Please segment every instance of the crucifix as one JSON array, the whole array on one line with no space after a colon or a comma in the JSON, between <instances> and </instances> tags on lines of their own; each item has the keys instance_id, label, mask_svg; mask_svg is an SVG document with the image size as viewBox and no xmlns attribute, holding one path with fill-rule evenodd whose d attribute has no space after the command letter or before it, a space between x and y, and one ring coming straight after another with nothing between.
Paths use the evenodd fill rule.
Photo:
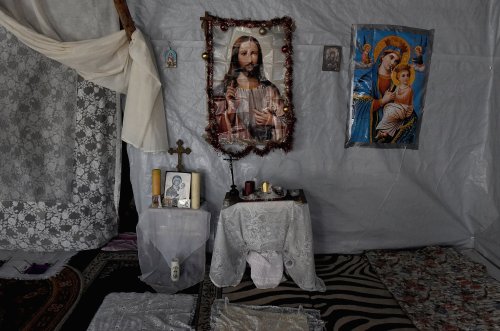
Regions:
<instances>
[{"instance_id":1,"label":"crucifix","mask_svg":"<svg viewBox=\"0 0 500 331\"><path fill-rule=\"evenodd\" d=\"M181 145L183 145L183 141L179 139L176 143L177 144L177 148L169 148L168 151L169 154L172 155L177 152L178 156L177 171L182 172L184 171L184 166L182 162L182 154L189 154L191 153L191 149L189 147L185 148Z\"/></svg>"},{"instance_id":2,"label":"crucifix","mask_svg":"<svg viewBox=\"0 0 500 331\"><path fill-rule=\"evenodd\" d=\"M234 160L238 160L238 158L233 158L230 154L228 159L223 159L229 162L229 167L230 169L232 182L231 189L229 192L229 195L234 196L239 196L239 192L234 183L233 163Z\"/></svg>"}]
</instances>

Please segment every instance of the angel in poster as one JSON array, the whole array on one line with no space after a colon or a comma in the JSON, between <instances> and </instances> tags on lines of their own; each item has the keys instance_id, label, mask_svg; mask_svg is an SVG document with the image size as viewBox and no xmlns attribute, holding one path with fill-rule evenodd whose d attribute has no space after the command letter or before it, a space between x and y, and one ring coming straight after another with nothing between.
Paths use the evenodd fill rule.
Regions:
<instances>
[{"instance_id":1,"label":"angel in poster","mask_svg":"<svg viewBox=\"0 0 500 331\"><path fill-rule=\"evenodd\" d=\"M375 145L392 144L391 146L403 146L416 147L418 139L418 129L422 115L425 91L428 73L425 64L430 62L433 31L395 26L365 25L353 26L353 78L351 96L350 116L348 138L346 146L377 144ZM373 52L373 64L368 66L362 61L366 55L362 51L366 44L370 45ZM412 54L414 49L418 49L420 53Z\"/></svg>"}]
</instances>

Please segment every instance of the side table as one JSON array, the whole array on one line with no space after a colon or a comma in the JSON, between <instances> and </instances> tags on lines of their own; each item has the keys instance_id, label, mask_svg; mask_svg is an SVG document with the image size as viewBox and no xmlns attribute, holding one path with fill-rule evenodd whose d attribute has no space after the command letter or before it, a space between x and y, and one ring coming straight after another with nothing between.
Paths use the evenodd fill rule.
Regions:
<instances>
[{"instance_id":1,"label":"side table","mask_svg":"<svg viewBox=\"0 0 500 331\"><path fill-rule=\"evenodd\" d=\"M210 214L202 205L201 209L166 208L160 209L149 208L140 214L137 229L137 238L139 262L142 274L139 278L154 288L157 292L171 294L199 283L204 277L206 253L206 242L210 233ZM171 281L171 262L174 258L178 259L180 267L180 274L178 281Z\"/></svg>"},{"instance_id":2,"label":"side table","mask_svg":"<svg viewBox=\"0 0 500 331\"><path fill-rule=\"evenodd\" d=\"M297 285L304 290L311 291L325 291L325 284L316 274L315 269L312 232L308 204L302 200L292 200L285 199L278 201L237 202L221 210L215 239L210 271L210 277L213 283L219 287L235 286L240 283L245 269L247 258L257 258L265 264L269 265L272 281L254 285L261 288L278 285L284 264L284 268Z\"/></svg>"}]
</instances>

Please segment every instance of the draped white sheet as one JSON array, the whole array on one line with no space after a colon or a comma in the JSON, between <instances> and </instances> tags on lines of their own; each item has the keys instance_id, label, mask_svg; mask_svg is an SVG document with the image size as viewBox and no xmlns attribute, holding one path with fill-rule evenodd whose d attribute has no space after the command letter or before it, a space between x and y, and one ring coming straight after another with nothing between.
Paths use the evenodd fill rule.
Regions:
<instances>
[{"instance_id":1,"label":"draped white sheet","mask_svg":"<svg viewBox=\"0 0 500 331\"><path fill-rule=\"evenodd\" d=\"M238 203L221 210L213 251L210 272L210 277L213 283L219 287L235 286L239 284L245 270L247 256L252 251L258 254L262 254L264 259L270 256L269 252L279 252L281 256L275 260L284 264L287 272L299 287L308 291L325 291L325 283L316 275L315 268L311 223L308 204L291 201L274 201L272 202L250 202ZM262 280L264 288L278 286L281 275L277 275L278 283L269 284L269 279L258 278L257 287ZM275 272L271 272L271 277L276 278Z\"/></svg>"},{"instance_id":2,"label":"draped white sheet","mask_svg":"<svg viewBox=\"0 0 500 331\"><path fill-rule=\"evenodd\" d=\"M203 280L205 267L205 244L209 235L210 214L203 205L201 209L164 208L160 209L148 208L140 214L137 229L137 241L139 262L142 274L140 279L154 288L159 293L174 293L194 285ZM177 257L180 267L180 275L177 281L171 281L171 260Z\"/></svg>"},{"instance_id":3,"label":"draped white sheet","mask_svg":"<svg viewBox=\"0 0 500 331\"><path fill-rule=\"evenodd\" d=\"M85 79L118 92L127 94L122 131L122 140L146 152L166 151L168 147L166 123L164 111L161 84L151 52L142 33L137 29L132 35L132 39L129 44L124 30L101 38L74 42L61 42L40 34L29 28L20 24L0 8L0 24L31 48L45 55L74 69Z\"/></svg>"}]
</instances>

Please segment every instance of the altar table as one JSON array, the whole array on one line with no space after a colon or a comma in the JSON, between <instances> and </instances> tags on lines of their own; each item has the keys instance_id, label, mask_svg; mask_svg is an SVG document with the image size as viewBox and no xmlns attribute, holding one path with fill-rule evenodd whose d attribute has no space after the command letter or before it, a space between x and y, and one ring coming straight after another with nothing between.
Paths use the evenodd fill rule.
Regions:
<instances>
[{"instance_id":1,"label":"altar table","mask_svg":"<svg viewBox=\"0 0 500 331\"><path fill-rule=\"evenodd\" d=\"M137 238L139 262L142 274L139 278L154 288L157 292L171 294L199 283L204 277L206 253L206 242L210 233L210 214L202 205L202 209L165 208L161 209L149 208L140 214L137 229ZM178 259L180 267L179 281L171 280L171 263L174 258Z\"/></svg>"},{"instance_id":2,"label":"altar table","mask_svg":"<svg viewBox=\"0 0 500 331\"><path fill-rule=\"evenodd\" d=\"M269 272L270 278L266 285L272 284L272 286L256 286L262 288L274 287L278 285L282 276L283 265L288 274L300 288L310 291L325 291L325 284L316 274L315 269L312 232L308 204L302 201L284 200L275 201L239 202L221 210L214 244L210 272L210 277L213 283L219 287L237 286L240 282L246 267L246 262L249 258L265 265L268 261L276 269ZM265 284L266 279L262 279ZM281 265L277 261L281 261Z\"/></svg>"}]
</instances>

